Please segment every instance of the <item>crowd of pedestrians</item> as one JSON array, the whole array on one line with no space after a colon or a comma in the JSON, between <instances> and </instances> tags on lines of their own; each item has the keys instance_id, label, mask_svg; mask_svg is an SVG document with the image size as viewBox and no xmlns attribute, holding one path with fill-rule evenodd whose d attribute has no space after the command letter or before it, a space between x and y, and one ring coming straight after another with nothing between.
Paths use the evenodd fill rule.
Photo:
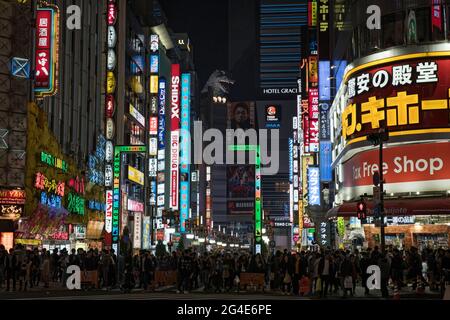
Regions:
<instances>
[{"instance_id":1,"label":"crowd of pedestrians","mask_svg":"<svg viewBox=\"0 0 450 320\"><path fill-rule=\"evenodd\" d=\"M384 254L377 247L361 251L333 250L302 251L297 253L277 251L270 255L264 256L243 251L226 252L222 251L199 253L192 249L164 253L157 257L152 252L143 250L133 256L117 256L114 251L91 249L87 251L81 249L68 251L55 249L51 252L44 249L25 250L23 246L17 245L14 249L6 250L0 245L0 289L13 290L26 290L33 287L48 287L50 283L66 286L67 266L78 265L82 271L96 271L100 287L106 289L120 287L148 289L154 280L156 271L176 271L178 293L199 290L218 293L240 290L240 278L242 273L258 273L263 275L265 286L270 287L271 291L278 291L288 295L306 294L324 297L331 295L354 296L357 286L363 287L366 295L370 294L365 282L370 275L365 272L369 266L376 265L381 269L381 292L383 297L388 297L388 287L400 289L409 284L414 291L419 287L429 286L430 290L438 290L442 277L450 267L450 250L438 249L439 250L426 249L421 252L413 247L405 251L390 247Z\"/></svg>"}]
</instances>

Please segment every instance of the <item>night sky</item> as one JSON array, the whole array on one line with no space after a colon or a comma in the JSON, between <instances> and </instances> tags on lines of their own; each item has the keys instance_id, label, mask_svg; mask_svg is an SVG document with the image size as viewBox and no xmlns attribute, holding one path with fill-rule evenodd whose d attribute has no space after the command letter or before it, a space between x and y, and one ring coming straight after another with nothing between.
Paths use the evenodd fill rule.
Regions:
<instances>
[{"instance_id":1,"label":"night sky","mask_svg":"<svg viewBox=\"0 0 450 320\"><path fill-rule=\"evenodd\" d=\"M188 1L184 0L161 0L160 2L167 17L168 21L168 26L176 33L188 33L194 48L194 61L200 82L200 89L202 89L209 76L215 69L228 70L228 0L192 0Z\"/></svg>"}]
</instances>

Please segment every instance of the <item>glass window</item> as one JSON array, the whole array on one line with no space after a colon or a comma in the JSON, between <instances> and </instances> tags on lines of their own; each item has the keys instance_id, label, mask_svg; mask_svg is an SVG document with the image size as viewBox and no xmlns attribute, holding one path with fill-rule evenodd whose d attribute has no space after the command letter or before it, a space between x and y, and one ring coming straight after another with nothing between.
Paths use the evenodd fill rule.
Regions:
<instances>
[{"instance_id":1,"label":"glass window","mask_svg":"<svg viewBox=\"0 0 450 320\"><path fill-rule=\"evenodd\" d=\"M383 48L387 48L404 44L404 12L398 12L382 17L382 30L383 44Z\"/></svg>"},{"instance_id":2,"label":"glass window","mask_svg":"<svg viewBox=\"0 0 450 320\"><path fill-rule=\"evenodd\" d=\"M415 10L417 25L417 39L419 43L428 42L431 40L431 14L430 7L426 7L428 8L422 8Z\"/></svg>"},{"instance_id":3,"label":"glass window","mask_svg":"<svg viewBox=\"0 0 450 320\"><path fill-rule=\"evenodd\" d=\"M381 48L381 41L380 30L370 30L367 28L361 27L359 32L360 36L360 49L361 47L360 55L363 56L373 53L377 51Z\"/></svg>"}]
</instances>

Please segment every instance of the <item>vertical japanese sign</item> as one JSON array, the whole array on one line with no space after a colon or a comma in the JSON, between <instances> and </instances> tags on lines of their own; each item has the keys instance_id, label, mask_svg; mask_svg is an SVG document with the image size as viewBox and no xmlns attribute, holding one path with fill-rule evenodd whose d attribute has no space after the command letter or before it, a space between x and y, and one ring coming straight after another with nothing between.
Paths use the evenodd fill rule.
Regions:
<instances>
[{"instance_id":1,"label":"vertical japanese sign","mask_svg":"<svg viewBox=\"0 0 450 320\"><path fill-rule=\"evenodd\" d=\"M190 128L190 97L191 75L187 73L183 73L181 79L181 126L180 147L180 172L181 176L180 189L180 231L185 233L185 223L189 216L190 200L190 163L191 151Z\"/></svg>"},{"instance_id":2,"label":"vertical japanese sign","mask_svg":"<svg viewBox=\"0 0 450 320\"><path fill-rule=\"evenodd\" d=\"M307 173L308 175L308 201L309 205L313 206L316 205L320 205L320 183L319 168L310 166Z\"/></svg>"},{"instance_id":3,"label":"vertical japanese sign","mask_svg":"<svg viewBox=\"0 0 450 320\"><path fill-rule=\"evenodd\" d=\"M157 180L158 186L162 185L162 188L158 188L157 197L157 217L162 219L162 211L165 205L165 199L166 199L164 190L165 180L165 141L166 119L166 113L165 109L166 99L166 81L164 78L160 78L159 81L158 104L158 149Z\"/></svg>"},{"instance_id":4,"label":"vertical japanese sign","mask_svg":"<svg viewBox=\"0 0 450 320\"><path fill-rule=\"evenodd\" d=\"M321 140L320 143L320 181L323 182L328 182L332 181L332 169L331 165L332 161L332 146L331 141Z\"/></svg>"},{"instance_id":5,"label":"vertical japanese sign","mask_svg":"<svg viewBox=\"0 0 450 320\"><path fill-rule=\"evenodd\" d=\"M120 151L119 152L116 147L114 154L114 164L113 177L114 175L113 184L113 202L112 225L112 238L113 244L117 244L119 240L119 236L120 214L120 168L121 170Z\"/></svg>"},{"instance_id":6,"label":"vertical japanese sign","mask_svg":"<svg viewBox=\"0 0 450 320\"><path fill-rule=\"evenodd\" d=\"M441 0L431 0L432 6L431 11L432 15L431 20L432 18L432 27L436 27L438 30L442 31L442 17Z\"/></svg>"},{"instance_id":7,"label":"vertical japanese sign","mask_svg":"<svg viewBox=\"0 0 450 320\"><path fill-rule=\"evenodd\" d=\"M317 0L309 0L308 7L308 26L310 27L317 26Z\"/></svg>"},{"instance_id":8,"label":"vertical japanese sign","mask_svg":"<svg viewBox=\"0 0 450 320\"><path fill-rule=\"evenodd\" d=\"M294 212L294 197L293 199L294 190L293 179L294 181L293 162L294 162L293 155L293 139L289 137L289 177L290 193L289 191L290 199L290 205L289 212L290 222L294 221L293 220Z\"/></svg>"},{"instance_id":9,"label":"vertical japanese sign","mask_svg":"<svg viewBox=\"0 0 450 320\"><path fill-rule=\"evenodd\" d=\"M211 167L207 165L206 170L206 196L205 213L206 213L205 217L207 230L209 231L211 227Z\"/></svg>"},{"instance_id":10,"label":"vertical japanese sign","mask_svg":"<svg viewBox=\"0 0 450 320\"><path fill-rule=\"evenodd\" d=\"M59 53L59 8L55 5L46 5L37 7L36 20L36 39L35 62L35 79L34 90L37 98L42 98L46 96L51 96L55 94L57 90L58 67Z\"/></svg>"},{"instance_id":11,"label":"vertical japanese sign","mask_svg":"<svg viewBox=\"0 0 450 320\"><path fill-rule=\"evenodd\" d=\"M166 83L165 79L160 79L159 82L159 95L158 116L158 150L164 150L165 148L165 129L166 125L165 120L165 114L166 92ZM164 159L159 159L162 160Z\"/></svg>"},{"instance_id":12,"label":"vertical japanese sign","mask_svg":"<svg viewBox=\"0 0 450 320\"><path fill-rule=\"evenodd\" d=\"M261 202L262 204L261 197L261 174L260 147L258 144L255 151L256 152L255 167L255 239L256 245L261 245L262 241L262 217Z\"/></svg>"},{"instance_id":13,"label":"vertical japanese sign","mask_svg":"<svg viewBox=\"0 0 450 320\"><path fill-rule=\"evenodd\" d=\"M330 42L329 33L329 0L319 0L318 18L319 40L319 60L329 60L329 40Z\"/></svg>"},{"instance_id":14,"label":"vertical japanese sign","mask_svg":"<svg viewBox=\"0 0 450 320\"><path fill-rule=\"evenodd\" d=\"M141 247L142 236L141 238L142 231L141 229L142 225L142 214L139 212L134 212L134 224L133 247L136 249L140 249Z\"/></svg>"},{"instance_id":15,"label":"vertical japanese sign","mask_svg":"<svg viewBox=\"0 0 450 320\"><path fill-rule=\"evenodd\" d=\"M318 88L310 88L309 91L309 113L308 111L309 119L309 152L319 152L319 111L318 92Z\"/></svg>"},{"instance_id":16,"label":"vertical japanese sign","mask_svg":"<svg viewBox=\"0 0 450 320\"><path fill-rule=\"evenodd\" d=\"M151 241L150 238L151 233L150 222L150 218L149 216L145 216L143 217L142 236L142 248L145 250L149 250L150 248Z\"/></svg>"},{"instance_id":17,"label":"vertical japanese sign","mask_svg":"<svg viewBox=\"0 0 450 320\"><path fill-rule=\"evenodd\" d=\"M180 134L179 136L180 122L180 91L179 93L180 85L180 64L172 64L171 73L171 140L170 138L171 148L170 187L171 194L170 197L170 208L176 210L178 209L179 175L179 142Z\"/></svg>"},{"instance_id":18,"label":"vertical japanese sign","mask_svg":"<svg viewBox=\"0 0 450 320\"><path fill-rule=\"evenodd\" d=\"M113 134L110 134L105 145L106 160L105 171L105 176L112 177L112 183L108 183L106 191L107 209L105 224L107 235L106 239L112 239L113 249L117 251L117 247L119 240L120 210L120 154L116 155L114 151ZM118 16L118 12L115 0L108 0L106 20L108 26L106 35L107 41L106 47L108 48L107 59L107 72L105 76L106 89L105 106L105 114L106 132L108 132L108 123L111 131L114 131L115 122L114 118L115 108L115 95L116 85L115 76L117 60L115 48L117 43L117 36L114 25L116 24ZM114 165L112 167L112 161L114 161ZM110 207L108 201L112 203ZM109 206L110 212L107 211Z\"/></svg>"},{"instance_id":19,"label":"vertical japanese sign","mask_svg":"<svg viewBox=\"0 0 450 320\"><path fill-rule=\"evenodd\" d=\"M106 203L105 222L105 230L107 233L111 233L112 231L112 218L113 198L113 194L112 190L107 190L106 193Z\"/></svg>"},{"instance_id":20,"label":"vertical japanese sign","mask_svg":"<svg viewBox=\"0 0 450 320\"><path fill-rule=\"evenodd\" d=\"M329 229L330 231L329 223L328 223L324 221L320 223L320 231L319 229L320 235L320 245L324 247L326 247L330 245L330 234Z\"/></svg>"}]
</instances>

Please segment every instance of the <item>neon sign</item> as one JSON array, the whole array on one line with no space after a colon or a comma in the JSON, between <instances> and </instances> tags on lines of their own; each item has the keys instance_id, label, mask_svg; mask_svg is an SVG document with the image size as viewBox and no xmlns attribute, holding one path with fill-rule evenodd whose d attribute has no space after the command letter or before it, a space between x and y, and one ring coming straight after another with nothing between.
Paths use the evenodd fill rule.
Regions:
<instances>
[{"instance_id":1,"label":"neon sign","mask_svg":"<svg viewBox=\"0 0 450 320\"><path fill-rule=\"evenodd\" d=\"M370 68L363 65L350 71L345 77L347 88L347 96L346 107L342 114L342 134L347 143L351 143L365 140L367 135L376 131L385 126L389 127L390 136L427 133L431 130L437 133L447 131L449 126L450 106L449 101L450 97L448 75L450 68L449 60L445 58L432 60L421 58L416 58L417 54L412 60L407 56L401 56L390 59L401 63L386 65L385 61L381 67L372 63Z\"/></svg>"},{"instance_id":2,"label":"neon sign","mask_svg":"<svg viewBox=\"0 0 450 320\"><path fill-rule=\"evenodd\" d=\"M45 206L56 208L60 209L62 206L62 198L59 196L52 194L48 194L45 192L41 192L40 199L40 203Z\"/></svg>"},{"instance_id":3,"label":"neon sign","mask_svg":"<svg viewBox=\"0 0 450 320\"><path fill-rule=\"evenodd\" d=\"M64 196L65 184L64 182L57 182L53 179L54 180L49 180L46 176L39 172L37 174L36 172L35 184L35 188L41 190L45 190L48 192L53 193L57 195L62 197Z\"/></svg>"},{"instance_id":4,"label":"neon sign","mask_svg":"<svg viewBox=\"0 0 450 320\"><path fill-rule=\"evenodd\" d=\"M35 62L36 69L35 76L35 82L34 87L35 93L38 98L42 98L46 96L51 96L55 94L57 90L59 43L59 10L57 6L45 4L45 6L38 6L36 14L36 39Z\"/></svg>"},{"instance_id":5,"label":"neon sign","mask_svg":"<svg viewBox=\"0 0 450 320\"><path fill-rule=\"evenodd\" d=\"M68 202L67 209L69 212L81 215L85 215L85 199L74 193L69 193L67 198Z\"/></svg>"},{"instance_id":6,"label":"neon sign","mask_svg":"<svg viewBox=\"0 0 450 320\"><path fill-rule=\"evenodd\" d=\"M54 167L59 169L66 173L68 169L68 165L67 162L50 154L43 151L42 150L40 159L42 163L44 163L51 167Z\"/></svg>"},{"instance_id":7,"label":"neon sign","mask_svg":"<svg viewBox=\"0 0 450 320\"><path fill-rule=\"evenodd\" d=\"M112 240L114 244L117 244L119 240L119 233L120 205L120 187L121 157L121 153L126 152L137 152L146 153L146 146L116 146L114 149L114 167L113 171L114 175L113 184L113 196L112 221Z\"/></svg>"}]
</instances>

